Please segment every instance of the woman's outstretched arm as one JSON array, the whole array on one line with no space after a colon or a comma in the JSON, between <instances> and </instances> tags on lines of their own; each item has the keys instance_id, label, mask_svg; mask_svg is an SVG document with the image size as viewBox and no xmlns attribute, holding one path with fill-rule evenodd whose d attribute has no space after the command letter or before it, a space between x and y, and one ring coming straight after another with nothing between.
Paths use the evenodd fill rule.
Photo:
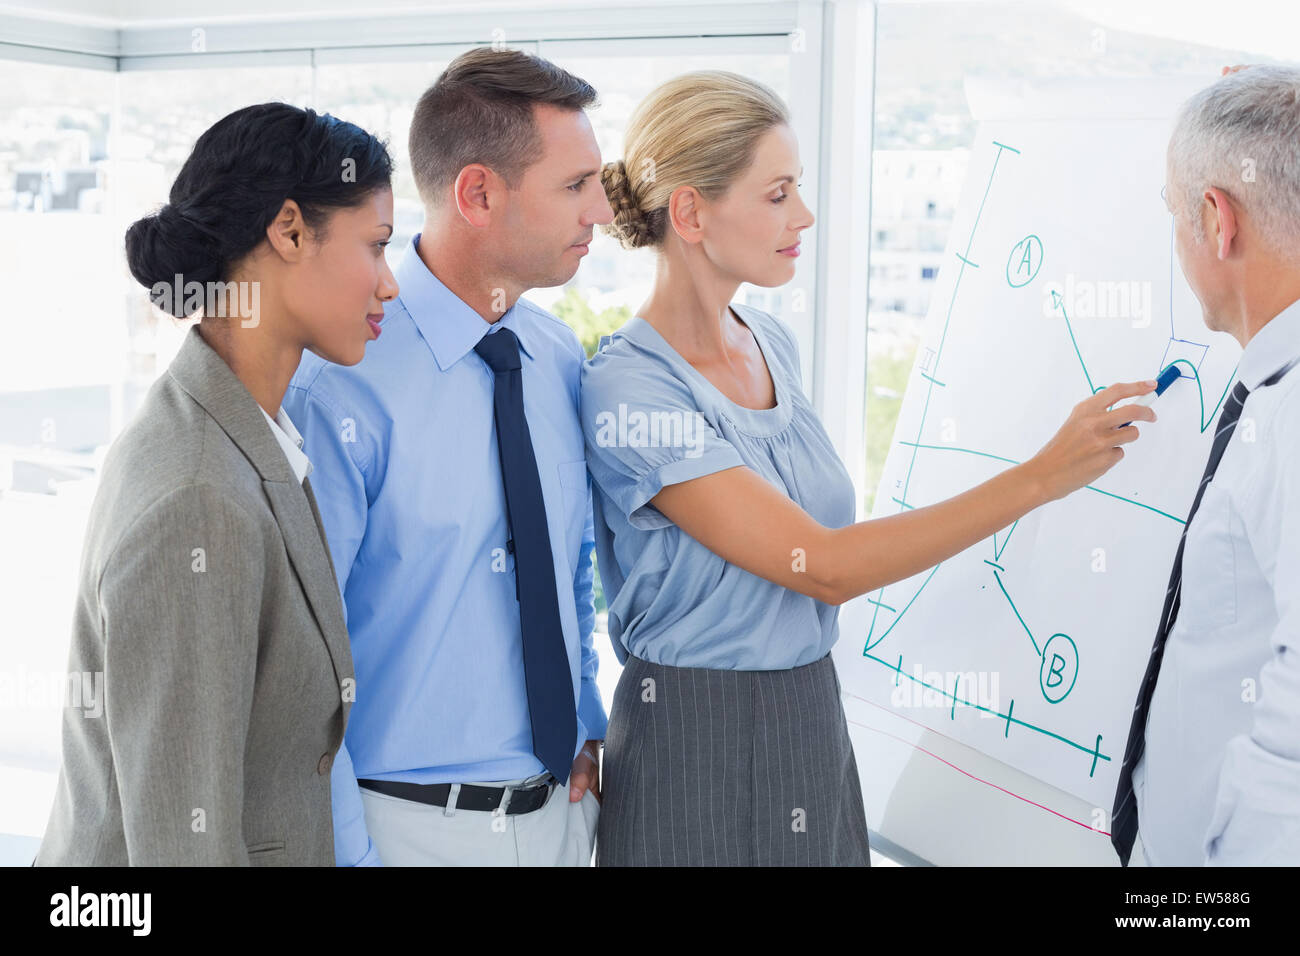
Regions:
<instances>
[{"instance_id":1,"label":"woman's outstretched arm","mask_svg":"<svg viewBox=\"0 0 1300 956\"><path fill-rule=\"evenodd\" d=\"M784 494L746 466L735 467L664 487L650 503L683 531L729 562L767 580L836 606L856 596L912 576L978 543L1041 505L1083 487L1114 466L1125 454L1120 446L1140 436L1137 428L1124 422L1156 419L1152 408L1132 405L1110 408L1116 401L1153 391L1155 382L1116 383L1079 403L1053 438L1031 460L1006 470L966 492L930 506L834 529L821 525Z\"/></svg>"}]
</instances>

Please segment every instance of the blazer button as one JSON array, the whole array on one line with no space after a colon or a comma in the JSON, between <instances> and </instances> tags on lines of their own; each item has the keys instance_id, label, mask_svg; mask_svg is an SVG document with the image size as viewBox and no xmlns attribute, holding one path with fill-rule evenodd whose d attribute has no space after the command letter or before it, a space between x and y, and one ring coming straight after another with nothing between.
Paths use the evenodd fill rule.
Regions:
<instances>
[{"instance_id":1,"label":"blazer button","mask_svg":"<svg viewBox=\"0 0 1300 956\"><path fill-rule=\"evenodd\" d=\"M332 765L332 759L331 754L327 753L322 755L318 763L317 772L321 775L325 775L329 773Z\"/></svg>"}]
</instances>

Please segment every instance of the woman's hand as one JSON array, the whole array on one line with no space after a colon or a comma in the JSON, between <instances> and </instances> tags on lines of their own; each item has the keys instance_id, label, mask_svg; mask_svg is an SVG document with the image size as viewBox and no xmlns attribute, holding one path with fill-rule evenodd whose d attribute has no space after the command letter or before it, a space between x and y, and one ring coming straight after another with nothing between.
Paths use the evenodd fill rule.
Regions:
<instances>
[{"instance_id":1,"label":"woman's hand","mask_svg":"<svg viewBox=\"0 0 1300 956\"><path fill-rule=\"evenodd\" d=\"M1056 434L1027 464L1037 473L1047 500L1059 499L1095 480L1123 458L1124 452L1120 445L1136 440L1140 433L1134 425L1119 427L1125 423L1139 420L1156 421L1156 414L1150 407L1132 404L1111 408L1114 403L1126 398L1147 394L1154 390L1156 382L1149 380L1111 385L1077 404Z\"/></svg>"}]
</instances>

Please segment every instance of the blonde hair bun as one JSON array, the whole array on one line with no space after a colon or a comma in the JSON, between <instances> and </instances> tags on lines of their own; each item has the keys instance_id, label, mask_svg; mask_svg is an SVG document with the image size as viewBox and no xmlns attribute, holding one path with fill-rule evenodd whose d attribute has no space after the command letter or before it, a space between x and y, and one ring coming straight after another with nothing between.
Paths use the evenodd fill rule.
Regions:
<instances>
[{"instance_id":1,"label":"blonde hair bun","mask_svg":"<svg viewBox=\"0 0 1300 956\"><path fill-rule=\"evenodd\" d=\"M672 193L681 186L691 186L710 201L722 195L753 161L759 139L774 126L790 124L788 108L771 89L753 79L728 71L704 70L682 74L660 85L639 104L629 120L622 159L603 165L600 177L614 214L613 222L600 228L629 249L661 245L669 228L668 205Z\"/></svg>"},{"instance_id":2,"label":"blonde hair bun","mask_svg":"<svg viewBox=\"0 0 1300 956\"><path fill-rule=\"evenodd\" d=\"M600 227L604 233L617 239L624 248L633 249L656 244L662 236L662 216L654 217L660 220L660 234L656 236L651 216L642 208L633 188L624 161L620 159L602 166L601 179L607 199L614 211L614 219L612 223Z\"/></svg>"}]
</instances>

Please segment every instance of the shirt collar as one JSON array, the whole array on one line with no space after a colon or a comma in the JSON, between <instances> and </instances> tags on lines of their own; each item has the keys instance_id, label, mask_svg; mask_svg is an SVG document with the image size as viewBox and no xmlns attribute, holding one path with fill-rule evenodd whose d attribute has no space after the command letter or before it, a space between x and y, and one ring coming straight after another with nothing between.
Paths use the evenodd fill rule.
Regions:
<instances>
[{"instance_id":1,"label":"shirt collar","mask_svg":"<svg viewBox=\"0 0 1300 956\"><path fill-rule=\"evenodd\" d=\"M284 452L300 484L313 468L309 459L302 450L303 438L282 407L278 410L276 418L272 419L260 405L258 407L271 429L280 446Z\"/></svg>"},{"instance_id":2,"label":"shirt collar","mask_svg":"<svg viewBox=\"0 0 1300 956\"><path fill-rule=\"evenodd\" d=\"M1247 343L1240 358L1238 378L1252 391L1260 387L1264 380L1283 367L1300 357L1300 300L1297 300L1261 327Z\"/></svg>"},{"instance_id":3,"label":"shirt collar","mask_svg":"<svg viewBox=\"0 0 1300 956\"><path fill-rule=\"evenodd\" d=\"M510 328L518 338L522 353L532 360L523 325L524 312L518 300L496 323L490 323L444 285L428 268L418 254L418 243L422 234L416 233L398 265L396 276L400 290L398 297L428 345L442 371L447 371L471 350L483 336L499 327Z\"/></svg>"}]
</instances>

